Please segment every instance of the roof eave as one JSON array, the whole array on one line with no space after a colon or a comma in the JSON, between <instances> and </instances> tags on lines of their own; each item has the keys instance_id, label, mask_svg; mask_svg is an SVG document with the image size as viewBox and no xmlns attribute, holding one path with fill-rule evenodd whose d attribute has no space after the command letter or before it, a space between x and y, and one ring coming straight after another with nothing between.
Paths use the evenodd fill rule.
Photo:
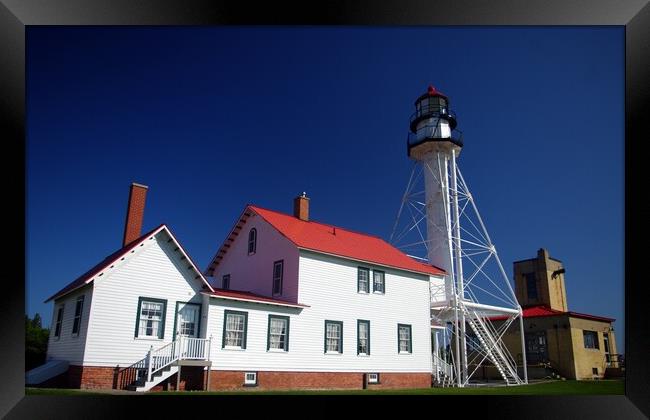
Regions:
<instances>
[{"instance_id":1,"label":"roof eave","mask_svg":"<svg viewBox=\"0 0 650 420\"><path fill-rule=\"evenodd\" d=\"M69 294L74 291L91 283L96 278L104 274L107 268L112 266L128 253L134 250L150 238L154 237L162 231L166 231L169 236L184 256L189 262L194 270L208 288L214 292L214 290L193 261L175 237L171 231L165 224L162 224L150 233L142 237L140 241L135 242L115 258L108 262L99 270L86 280L82 284L64 292L60 291L43 302L48 303L49 301L58 299Z\"/></svg>"},{"instance_id":2,"label":"roof eave","mask_svg":"<svg viewBox=\"0 0 650 420\"><path fill-rule=\"evenodd\" d=\"M389 265L367 260L352 257L338 254L326 252L321 250L309 248L307 247L297 246L298 249L337 257L353 261L357 261L362 262L368 264L372 264L384 267L403 271L430 276L435 276L444 277L447 273L441 269L442 273L432 273L424 271L419 271L411 269Z\"/></svg>"},{"instance_id":3,"label":"roof eave","mask_svg":"<svg viewBox=\"0 0 650 420\"><path fill-rule=\"evenodd\" d=\"M200 292L203 294L208 296L212 298L238 301L276 306L288 307L301 309L310 307L309 305L285 303L266 301L254 299L239 298L235 297L215 295L216 294L205 292Z\"/></svg>"}]
</instances>

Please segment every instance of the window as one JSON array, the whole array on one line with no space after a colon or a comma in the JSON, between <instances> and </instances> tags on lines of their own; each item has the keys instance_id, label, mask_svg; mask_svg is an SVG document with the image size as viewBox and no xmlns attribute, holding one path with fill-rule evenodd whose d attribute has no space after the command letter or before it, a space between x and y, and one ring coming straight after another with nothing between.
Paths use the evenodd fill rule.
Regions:
<instances>
[{"instance_id":1,"label":"window","mask_svg":"<svg viewBox=\"0 0 650 420\"><path fill-rule=\"evenodd\" d=\"M79 333L81 321L82 314L83 310L84 298L85 295L82 295L77 298L75 310L75 314L73 324L72 335L76 337Z\"/></svg>"},{"instance_id":2,"label":"window","mask_svg":"<svg viewBox=\"0 0 650 420\"><path fill-rule=\"evenodd\" d=\"M583 331L584 343L584 347L586 348L595 349L599 349L598 337L598 333L595 331L589 331L585 330Z\"/></svg>"},{"instance_id":3,"label":"window","mask_svg":"<svg viewBox=\"0 0 650 420\"><path fill-rule=\"evenodd\" d=\"M230 287L230 274L227 274L222 277L222 288L225 289L229 289Z\"/></svg>"},{"instance_id":4,"label":"window","mask_svg":"<svg viewBox=\"0 0 650 420\"><path fill-rule=\"evenodd\" d=\"M367 382L370 384L378 384L379 382L379 374L377 373L368 373L367 376Z\"/></svg>"},{"instance_id":5,"label":"window","mask_svg":"<svg viewBox=\"0 0 650 420\"><path fill-rule=\"evenodd\" d=\"M531 363L539 363L548 361L548 351L546 331L539 331L537 332L525 333L526 351L526 358Z\"/></svg>"},{"instance_id":6,"label":"window","mask_svg":"<svg viewBox=\"0 0 650 420\"><path fill-rule=\"evenodd\" d=\"M267 350L279 350L288 351L289 337L289 317L273 315L269 315L268 320Z\"/></svg>"},{"instance_id":7,"label":"window","mask_svg":"<svg viewBox=\"0 0 650 420\"><path fill-rule=\"evenodd\" d=\"M245 375L244 381L244 385L249 386L256 386L257 384L257 373L255 372L246 372Z\"/></svg>"},{"instance_id":8,"label":"window","mask_svg":"<svg viewBox=\"0 0 650 420\"><path fill-rule=\"evenodd\" d=\"M368 293L369 291L369 269L361 267L359 267L358 270L358 292L363 293Z\"/></svg>"},{"instance_id":9,"label":"window","mask_svg":"<svg viewBox=\"0 0 650 420\"><path fill-rule=\"evenodd\" d=\"M364 320L358 320L357 325L358 326L357 333L357 355L370 355L370 321Z\"/></svg>"},{"instance_id":10,"label":"window","mask_svg":"<svg viewBox=\"0 0 650 420\"><path fill-rule=\"evenodd\" d=\"M382 293L382 295L385 291L385 273L381 271L373 271L373 292L378 293Z\"/></svg>"},{"instance_id":11,"label":"window","mask_svg":"<svg viewBox=\"0 0 650 420\"><path fill-rule=\"evenodd\" d=\"M247 313L235 311L225 310L224 325L222 345L222 348L234 348L245 349L246 347Z\"/></svg>"},{"instance_id":12,"label":"window","mask_svg":"<svg viewBox=\"0 0 650 420\"><path fill-rule=\"evenodd\" d=\"M248 242L248 255L252 255L255 254L256 250L256 246L257 232L255 228L253 228L249 231Z\"/></svg>"},{"instance_id":13,"label":"window","mask_svg":"<svg viewBox=\"0 0 650 420\"><path fill-rule=\"evenodd\" d=\"M272 293L275 297L275 295L282 295L283 266L283 260L274 262L273 270L273 282Z\"/></svg>"},{"instance_id":14,"label":"window","mask_svg":"<svg viewBox=\"0 0 650 420\"><path fill-rule=\"evenodd\" d=\"M525 274L524 274L526 281L526 286L527 290L528 298L534 300L538 299L538 295L536 278L535 273L527 273Z\"/></svg>"},{"instance_id":15,"label":"window","mask_svg":"<svg viewBox=\"0 0 650 420\"><path fill-rule=\"evenodd\" d=\"M592 370L592 374L597 376L598 374L598 369L597 367L593 367Z\"/></svg>"},{"instance_id":16,"label":"window","mask_svg":"<svg viewBox=\"0 0 650 420\"><path fill-rule=\"evenodd\" d=\"M197 338L200 330L201 306L200 304L176 301L176 315L174 333L174 340L177 334L183 336Z\"/></svg>"},{"instance_id":17,"label":"window","mask_svg":"<svg viewBox=\"0 0 650 420\"><path fill-rule=\"evenodd\" d=\"M325 353L343 353L343 336L342 332L343 328L343 323L339 321L331 321L325 320Z\"/></svg>"},{"instance_id":18,"label":"window","mask_svg":"<svg viewBox=\"0 0 650 420\"><path fill-rule=\"evenodd\" d=\"M411 325L398 324L398 353L412 353Z\"/></svg>"},{"instance_id":19,"label":"window","mask_svg":"<svg viewBox=\"0 0 650 420\"><path fill-rule=\"evenodd\" d=\"M158 299L139 297L138 311L136 325L135 337L147 337L163 339L164 337L164 330L166 310L166 305L167 301Z\"/></svg>"},{"instance_id":20,"label":"window","mask_svg":"<svg viewBox=\"0 0 650 420\"><path fill-rule=\"evenodd\" d=\"M54 330L54 337L58 339L60 336L61 331L62 327L62 323L64 312L64 305L60 305L57 312L56 322Z\"/></svg>"}]
</instances>

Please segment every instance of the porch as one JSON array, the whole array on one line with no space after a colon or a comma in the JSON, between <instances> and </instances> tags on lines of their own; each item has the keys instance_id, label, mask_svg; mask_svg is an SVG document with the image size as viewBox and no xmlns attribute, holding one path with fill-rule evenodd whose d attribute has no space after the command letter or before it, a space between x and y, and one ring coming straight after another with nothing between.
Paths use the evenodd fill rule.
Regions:
<instances>
[{"instance_id":1,"label":"porch","mask_svg":"<svg viewBox=\"0 0 650 420\"><path fill-rule=\"evenodd\" d=\"M210 352L212 340L212 336L208 338L194 338L181 335L175 340L157 349L152 346L144 358L118 372L118 389L142 392L151 390L155 386L176 374L176 390L180 387L181 369L185 366L203 367L211 368ZM210 376L208 373L205 389L209 389Z\"/></svg>"}]
</instances>

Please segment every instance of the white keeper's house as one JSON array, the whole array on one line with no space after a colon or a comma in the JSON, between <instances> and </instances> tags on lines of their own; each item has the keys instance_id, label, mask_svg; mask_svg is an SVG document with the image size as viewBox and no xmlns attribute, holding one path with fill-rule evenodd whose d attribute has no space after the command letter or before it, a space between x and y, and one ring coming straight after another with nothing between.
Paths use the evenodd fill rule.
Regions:
<instances>
[{"instance_id":1,"label":"white keeper's house","mask_svg":"<svg viewBox=\"0 0 650 420\"><path fill-rule=\"evenodd\" d=\"M47 299L54 304L46 364L27 373L27 383L62 387L124 389L140 391L167 389L235 389L255 386L259 389L304 388L312 389L407 388L430 387L432 382L431 289L443 286L445 271L414 260L380 238L309 220L309 199L304 194L296 198L292 215L247 204L205 271L199 269L166 224L141 234L147 186L132 184L122 247Z\"/></svg>"}]
</instances>

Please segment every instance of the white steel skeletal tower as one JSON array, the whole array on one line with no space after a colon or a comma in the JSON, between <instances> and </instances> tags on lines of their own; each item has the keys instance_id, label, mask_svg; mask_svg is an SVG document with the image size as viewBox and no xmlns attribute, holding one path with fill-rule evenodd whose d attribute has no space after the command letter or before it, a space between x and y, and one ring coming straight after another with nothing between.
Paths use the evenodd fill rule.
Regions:
<instances>
[{"instance_id":1,"label":"white steel skeletal tower","mask_svg":"<svg viewBox=\"0 0 650 420\"><path fill-rule=\"evenodd\" d=\"M462 134L456 128L456 115L450 110L448 98L430 85L428 91L415 101L416 110L410 119L410 131L407 141L408 156L415 161L390 239L391 243L413 257L443 269L447 272L444 282L431 284L431 321L433 340L433 373L439 385L462 387L478 383L492 373L509 385L527 384L527 378L522 311L471 194L456 163L463 145ZM511 353L502 341L504 334L518 320L522 351ZM496 317L501 321L498 328L491 322Z\"/></svg>"}]
</instances>

